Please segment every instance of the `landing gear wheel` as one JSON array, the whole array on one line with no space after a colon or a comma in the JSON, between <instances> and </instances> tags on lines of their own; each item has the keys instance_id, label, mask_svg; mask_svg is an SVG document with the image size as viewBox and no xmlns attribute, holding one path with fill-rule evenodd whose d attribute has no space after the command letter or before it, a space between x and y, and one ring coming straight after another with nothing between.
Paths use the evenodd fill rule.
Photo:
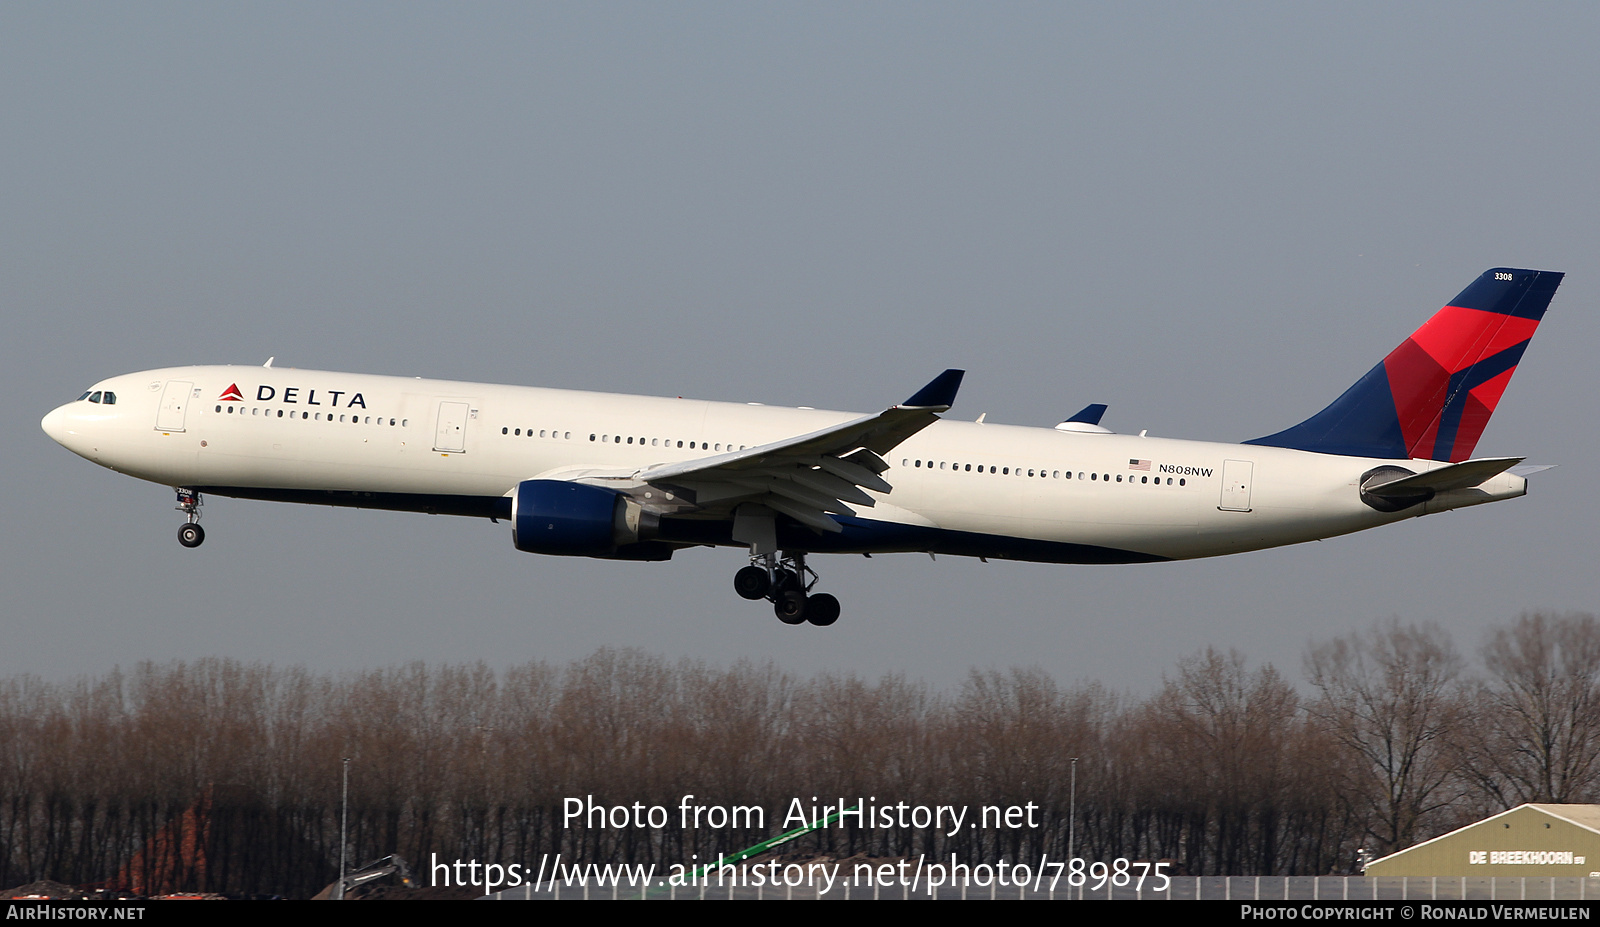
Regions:
<instances>
[{"instance_id":1,"label":"landing gear wheel","mask_svg":"<svg viewBox=\"0 0 1600 927\"><path fill-rule=\"evenodd\" d=\"M837 598L830 594L823 593L809 596L804 611L804 619L815 626L824 627L834 624L840 615L841 607Z\"/></svg>"},{"instance_id":2,"label":"landing gear wheel","mask_svg":"<svg viewBox=\"0 0 1600 927\"><path fill-rule=\"evenodd\" d=\"M178 539L180 544L187 548L197 548L202 544L205 538L205 532L199 524L193 523L188 523L181 526L178 530Z\"/></svg>"},{"instance_id":3,"label":"landing gear wheel","mask_svg":"<svg viewBox=\"0 0 1600 927\"><path fill-rule=\"evenodd\" d=\"M758 600L766 598L771 588L772 584L765 569L752 565L741 569L736 574L734 580L734 588L738 595L747 600Z\"/></svg>"},{"instance_id":4,"label":"landing gear wheel","mask_svg":"<svg viewBox=\"0 0 1600 927\"><path fill-rule=\"evenodd\" d=\"M802 591L787 591L779 595L775 602L774 610L779 620L788 625L797 625L806 621L807 603L807 598Z\"/></svg>"}]
</instances>

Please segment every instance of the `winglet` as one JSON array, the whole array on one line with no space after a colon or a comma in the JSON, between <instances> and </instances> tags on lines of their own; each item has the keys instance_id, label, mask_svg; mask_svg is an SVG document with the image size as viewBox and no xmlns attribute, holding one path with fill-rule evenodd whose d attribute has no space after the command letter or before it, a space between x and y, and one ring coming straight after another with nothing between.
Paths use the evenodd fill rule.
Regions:
<instances>
[{"instance_id":1,"label":"winglet","mask_svg":"<svg viewBox=\"0 0 1600 927\"><path fill-rule=\"evenodd\" d=\"M1064 421L1069 422L1098 425L1107 409L1107 404L1094 402Z\"/></svg>"},{"instance_id":2,"label":"winglet","mask_svg":"<svg viewBox=\"0 0 1600 927\"><path fill-rule=\"evenodd\" d=\"M953 404L964 375L965 371L960 369L947 369L899 406L899 408L935 409L941 411L949 409Z\"/></svg>"}]
</instances>

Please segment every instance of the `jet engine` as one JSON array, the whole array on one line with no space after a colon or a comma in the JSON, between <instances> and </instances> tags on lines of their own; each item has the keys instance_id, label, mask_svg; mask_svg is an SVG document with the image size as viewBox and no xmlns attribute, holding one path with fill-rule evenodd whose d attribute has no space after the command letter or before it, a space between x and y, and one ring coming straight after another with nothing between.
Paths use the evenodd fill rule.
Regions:
<instances>
[{"instance_id":1,"label":"jet engine","mask_svg":"<svg viewBox=\"0 0 1600 927\"><path fill-rule=\"evenodd\" d=\"M532 553L634 560L670 560L673 547L662 543L649 543L656 535L660 518L621 492L579 483L556 480L529 480L519 483L512 496L513 545L519 550Z\"/></svg>"}]
</instances>

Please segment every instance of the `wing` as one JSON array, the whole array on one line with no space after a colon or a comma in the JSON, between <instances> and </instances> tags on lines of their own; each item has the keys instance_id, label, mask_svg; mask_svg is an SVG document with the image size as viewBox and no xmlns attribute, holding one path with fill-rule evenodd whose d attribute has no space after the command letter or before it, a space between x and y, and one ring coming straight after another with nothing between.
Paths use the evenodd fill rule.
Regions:
<instances>
[{"instance_id":1,"label":"wing","mask_svg":"<svg viewBox=\"0 0 1600 927\"><path fill-rule=\"evenodd\" d=\"M889 494L893 487L879 475L889 468L881 456L935 421L951 407L965 372L950 368L904 402L876 415L862 417L830 428L739 451L641 469L630 476L640 482L689 492L700 507L753 500L819 531L837 532L843 530L831 515L854 515L853 505L872 507L876 501L863 490Z\"/></svg>"}]
</instances>

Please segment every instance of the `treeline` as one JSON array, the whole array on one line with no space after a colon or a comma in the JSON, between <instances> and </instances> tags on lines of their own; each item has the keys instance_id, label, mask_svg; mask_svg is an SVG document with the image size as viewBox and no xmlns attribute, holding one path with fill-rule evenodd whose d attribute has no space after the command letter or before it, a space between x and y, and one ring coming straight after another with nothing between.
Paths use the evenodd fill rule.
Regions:
<instances>
[{"instance_id":1,"label":"treeline","mask_svg":"<svg viewBox=\"0 0 1600 927\"><path fill-rule=\"evenodd\" d=\"M1524 801L1587 802L1600 798L1600 632L1594 616L1531 614L1495 630L1470 665L1442 629L1389 622L1307 648L1302 692L1274 668L1210 650L1180 662L1148 698L1120 694L1097 684L1063 687L1041 670L975 671L957 691L937 692L905 677L795 676L769 663L719 668L612 649L566 665L406 667L340 676L222 660L154 664L63 684L21 675L0 681L0 886L47 878L148 893L181 889L310 896L337 875L342 758L350 757L350 857L355 863L398 852L425 878L431 858L534 864L547 852L571 861L680 863L709 860L780 832L789 804L867 799L883 805L1036 806L1037 828L843 827L808 836L792 849L835 856L954 854L969 862L1068 856L1169 860L1189 874L1321 874L1349 872L1360 850L1380 855ZM665 828L564 826L564 799L589 797L602 806L660 805L669 811ZM682 827L677 809L689 793L695 806L762 806L765 827Z\"/></svg>"}]
</instances>

